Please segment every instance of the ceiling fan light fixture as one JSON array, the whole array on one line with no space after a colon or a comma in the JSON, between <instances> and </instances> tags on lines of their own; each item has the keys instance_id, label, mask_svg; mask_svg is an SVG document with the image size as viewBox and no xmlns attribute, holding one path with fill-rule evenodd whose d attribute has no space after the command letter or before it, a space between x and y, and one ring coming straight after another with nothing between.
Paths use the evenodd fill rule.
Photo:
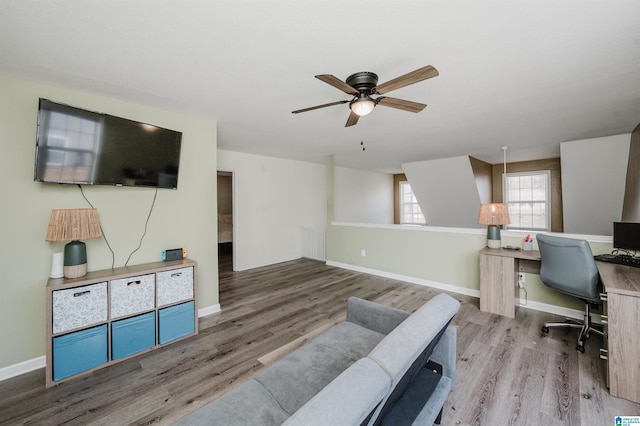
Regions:
<instances>
[{"instance_id":1,"label":"ceiling fan light fixture","mask_svg":"<svg viewBox=\"0 0 640 426\"><path fill-rule=\"evenodd\" d=\"M427 105L421 103L383 96L378 96L419 82L437 76L439 72L432 66L428 65L378 85L378 75L371 72L358 72L351 75L344 81L330 74L318 74L315 78L334 87L348 95L352 96L351 100L343 100L292 111L295 114L340 104L349 103L350 112L345 127L357 125L359 117L369 114L379 104L383 106L415 113L422 111ZM377 96L373 100L371 96Z\"/></svg>"},{"instance_id":2,"label":"ceiling fan light fixture","mask_svg":"<svg viewBox=\"0 0 640 426\"><path fill-rule=\"evenodd\" d=\"M369 114L374 108L376 104L369 96L362 94L358 98L353 100L350 104L350 108L352 112L359 116L364 116Z\"/></svg>"}]
</instances>

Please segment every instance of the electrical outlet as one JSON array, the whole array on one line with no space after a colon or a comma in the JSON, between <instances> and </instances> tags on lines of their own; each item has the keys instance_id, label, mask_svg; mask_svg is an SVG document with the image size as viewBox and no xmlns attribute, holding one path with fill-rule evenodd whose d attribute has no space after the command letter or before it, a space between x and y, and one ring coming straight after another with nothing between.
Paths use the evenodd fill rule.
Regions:
<instances>
[{"instance_id":1,"label":"electrical outlet","mask_svg":"<svg viewBox=\"0 0 640 426\"><path fill-rule=\"evenodd\" d=\"M361 255L362 257L366 257L366 251L365 249L361 249Z\"/></svg>"},{"instance_id":2,"label":"electrical outlet","mask_svg":"<svg viewBox=\"0 0 640 426\"><path fill-rule=\"evenodd\" d=\"M521 272L519 272L518 275L518 285L520 288L524 288L525 282L525 273Z\"/></svg>"}]
</instances>

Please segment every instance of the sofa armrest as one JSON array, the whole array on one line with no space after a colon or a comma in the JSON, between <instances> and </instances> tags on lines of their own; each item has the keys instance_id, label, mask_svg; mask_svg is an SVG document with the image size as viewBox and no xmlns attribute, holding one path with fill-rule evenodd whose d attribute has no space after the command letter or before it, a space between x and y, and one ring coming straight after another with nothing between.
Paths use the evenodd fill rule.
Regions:
<instances>
[{"instance_id":1,"label":"sofa armrest","mask_svg":"<svg viewBox=\"0 0 640 426\"><path fill-rule=\"evenodd\" d=\"M369 329L386 335L396 327L408 317L411 313L355 297L349 297L347 305L347 321L354 323Z\"/></svg>"},{"instance_id":2,"label":"sofa armrest","mask_svg":"<svg viewBox=\"0 0 640 426\"><path fill-rule=\"evenodd\" d=\"M453 326L448 326L437 345L435 347L429 359L429 360L442 366L442 375L450 378L452 382L455 381L456 367L456 362L457 356L456 352L457 348L457 329Z\"/></svg>"}]
</instances>

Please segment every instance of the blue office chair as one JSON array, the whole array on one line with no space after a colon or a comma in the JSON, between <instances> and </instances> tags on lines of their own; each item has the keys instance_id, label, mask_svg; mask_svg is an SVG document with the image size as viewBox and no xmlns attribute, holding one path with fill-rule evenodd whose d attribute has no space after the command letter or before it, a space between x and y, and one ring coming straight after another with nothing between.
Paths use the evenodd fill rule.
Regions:
<instances>
[{"instance_id":1,"label":"blue office chair","mask_svg":"<svg viewBox=\"0 0 640 426\"><path fill-rule=\"evenodd\" d=\"M604 333L592 326L590 311L591 305L601 305L600 293L602 285L598 269L595 263L588 241L554 236L538 233L537 238L541 258L540 279L546 286L578 298L584 301L586 306L583 323L569 319L562 323L546 323L542 328L543 333L548 333L550 327L569 327L581 329L578 339L577 350L584 353L584 343L590 332L595 332L602 335Z\"/></svg>"}]
</instances>

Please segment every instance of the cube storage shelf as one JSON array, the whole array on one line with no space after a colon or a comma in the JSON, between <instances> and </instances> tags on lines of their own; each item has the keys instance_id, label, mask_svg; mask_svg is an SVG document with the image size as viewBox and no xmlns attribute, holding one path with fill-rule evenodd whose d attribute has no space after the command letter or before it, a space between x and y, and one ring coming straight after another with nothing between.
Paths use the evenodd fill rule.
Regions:
<instances>
[{"instance_id":1,"label":"cube storage shelf","mask_svg":"<svg viewBox=\"0 0 640 426\"><path fill-rule=\"evenodd\" d=\"M58 383L129 358L198 333L197 312L197 262L187 259L176 261L160 262L92 272L78 279L49 279L47 285L47 325L46 387L51 386Z\"/></svg>"}]
</instances>

